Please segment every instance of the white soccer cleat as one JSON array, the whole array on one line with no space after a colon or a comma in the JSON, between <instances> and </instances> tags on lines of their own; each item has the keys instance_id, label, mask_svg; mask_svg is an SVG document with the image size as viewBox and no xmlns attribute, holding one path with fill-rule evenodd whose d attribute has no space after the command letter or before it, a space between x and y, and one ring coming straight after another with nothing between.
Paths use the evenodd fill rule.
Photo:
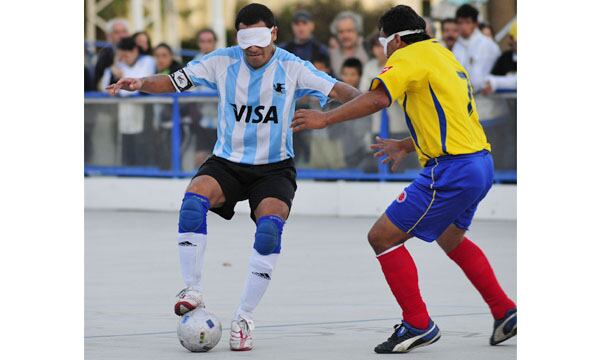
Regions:
<instances>
[{"instance_id":1,"label":"white soccer cleat","mask_svg":"<svg viewBox=\"0 0 600 360\"><path fill-rule=\"evenodd\" d=\"M230 349L233 351L247 351L252 350L253 346L253 337L254 321L242 318L239 320L233 320L231 324L230 337Z\"/></svg>"},{"instance_id":2,"label":"white soccer cleat","mask_svg":"<svg viewBox=\"0 0 600 360\"><path fill-rule=\"evenodd\" d=\"M197 308L205 308L205 306L202 295L199 291L189 288L185 288L181 290L177 296L178 300L174 307L174 311L176 315L181 316L188 312L193 310Z\"/></svg>"}]
</instances>

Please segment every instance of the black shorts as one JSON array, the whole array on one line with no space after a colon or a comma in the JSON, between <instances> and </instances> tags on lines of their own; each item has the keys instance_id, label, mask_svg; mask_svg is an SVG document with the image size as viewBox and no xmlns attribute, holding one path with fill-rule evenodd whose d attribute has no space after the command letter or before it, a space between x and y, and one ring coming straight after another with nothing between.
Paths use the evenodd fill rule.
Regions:
<instances>
[{"instance_id":1,"label":"black shorts","mask_svg":"<svg viewBox=\"0 0 600 360\"><path fill-rule=\"evenodd\" d=\"M201 175L207 175L213 177L219 184L224 194L225 202L221 207L209 209L215 213L228 220L234 216L234 208L237 202L248 199L251 211L251 218L255 221L254 210L263 199L270 197L276 198L286 203L290 210L297 186L296 181L296 172L294 160L290 158L276 163L260 165L238 164L213 155L200 167L194 178Z\"/></svg>"}]
</instances>

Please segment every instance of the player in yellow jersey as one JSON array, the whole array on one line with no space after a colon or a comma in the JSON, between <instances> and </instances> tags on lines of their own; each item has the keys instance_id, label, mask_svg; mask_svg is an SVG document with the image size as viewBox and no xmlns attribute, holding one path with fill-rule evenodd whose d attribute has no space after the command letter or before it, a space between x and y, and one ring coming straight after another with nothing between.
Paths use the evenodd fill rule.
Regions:
<instances>
[{"instance_id":1,"label":"player in yellow jersey","mask_svg":"<svg viewBox=\"0 0 600 360\"><path fill-rule=\"evenodd\" d=\"M424 168L420 174L391 204L369 231L368 239L377 256L386 279L403 313L403 322L395 327L391 338L374 348L377 353L406 352L418 347L432 344L440 338L440 331L430 317L420 294L417 270L413 260L404 243L413 236L428 242L436 241L452 260L458 264L489 306L495 321L490 344L495 345L516 335L517 324L516 305L502 290L486 257L479 247L465 237L479 202L485 197L493 182L493 163L491 149L479 120L468 74L451 52L425 33L425 21L408 6L399 5L386 12L379 21L382 44L388 58L385 68L372 82L370 91L331 111L298 110L291 125L296 132L305 129L319 129L338 122L360 118L376 112L398 101L404 108L411 137L403 140L379 139L372 147L377 157L387 156L382 162L392 162L392 170L396 169L399 163L408 153L416 151Z\"/></svg>"}]
</instances>

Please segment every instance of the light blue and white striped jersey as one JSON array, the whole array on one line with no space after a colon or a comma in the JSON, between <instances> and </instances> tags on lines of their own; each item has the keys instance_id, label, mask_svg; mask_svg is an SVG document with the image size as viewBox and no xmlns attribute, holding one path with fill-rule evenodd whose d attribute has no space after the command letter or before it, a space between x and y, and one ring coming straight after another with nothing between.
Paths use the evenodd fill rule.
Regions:
<instances>
[{"instance_id":1,"label":"light blue and white striped jersey","mask_svg":"<svg viewBox=\"0 0 600 360\"><path fill-rule=\"evenodd\" d=\"M214 51L204 56L201 60L189 62L185 68L169 75L177 91L187 90L193 86L206 86L219 92L217 141L213 150L215 155L237 163L252 164L264 164L277 162L293 157L292 132L290 125L294 113L296 99L306 95L318 96L322 106L326 103L328 95L336 82L333 78L318 70L310 63L280 48L276 48L275 53L268 63L256 70L246 63L242 49L238 45Z\"/></svg>"}]
</instances>

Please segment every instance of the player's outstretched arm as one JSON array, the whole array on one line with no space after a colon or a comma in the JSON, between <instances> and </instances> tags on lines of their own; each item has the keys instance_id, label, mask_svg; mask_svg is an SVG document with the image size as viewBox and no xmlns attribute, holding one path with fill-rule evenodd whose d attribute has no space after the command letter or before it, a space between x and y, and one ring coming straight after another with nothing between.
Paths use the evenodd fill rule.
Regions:
<instances>
[{"instance_id":1,"label":"player's outstretched arm","mask_svg":"<svg viewBox=\"0 0 600 360\"><path fill-rule=\"evenodd\" d=\"M141 91L147 93L167 93L176 91L168 75L156 75L142 78L123 78L113 84L112 84L105 88L110 95L115 96L119 90L134 91Z\"/></svg>"},{"instance_id":2,"label":"player's outstretched arm","mask_svg":"<svg viewBox=\"0 0 600 360\"><path fill-rule=\"evenodd\" d=\"M361 91L346 83L342 82L337 82L332 89L328 96L328 97L336 100L342 103L348 102L357 97L363 93Z\"/></svg>"},{"instance_id":3,"label":"player's outstretched arm","mask_svg":"<svg viewBox=\"0 0 600 360\"><path fill-rule=\"evenodd\" d=\"M333 110L327 112L323 112L315 110L308 110L302 109L295 112L291 126L294 132L296 132L307 129L321 129L332 124L354 119L361 118L374 113L390 105L390 100L383 86L378 86L377 88L361 95Z\"/></svg>"}]
</instances>

